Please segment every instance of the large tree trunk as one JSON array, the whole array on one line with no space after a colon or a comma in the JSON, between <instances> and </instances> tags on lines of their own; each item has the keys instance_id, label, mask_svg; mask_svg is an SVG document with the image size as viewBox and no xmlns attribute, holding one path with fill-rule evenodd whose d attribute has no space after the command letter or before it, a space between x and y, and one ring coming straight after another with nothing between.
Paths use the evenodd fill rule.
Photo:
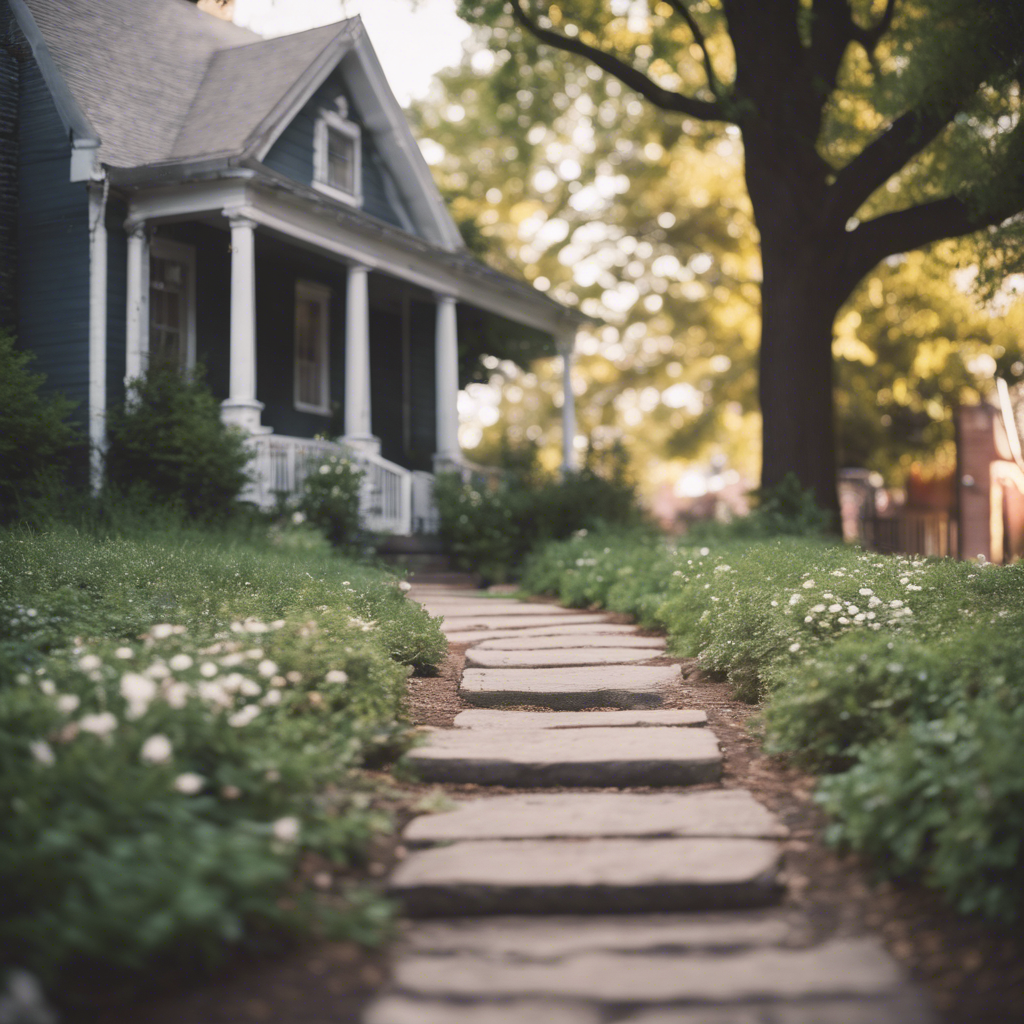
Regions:
<instances>
[{"instance_id":1,"label":"large tree trunk","mask_svg":"<svg viewBox=\"0 0 1024 1024\"><path fill-rule=\"evenodd\" d=\"M794 473L804 488L812 490L820 506L838 515L835 445L832 339L834 318L845 296L837 293L844 248L842 235L825 236L818 230L819 193L812 175L809 181L806 166L778 151L776 139L768 152L747 140L747 180L760 233L763 271L759 393L763 422L762 488L775 486L790 473Z\"/></svg>"}]
</instances>

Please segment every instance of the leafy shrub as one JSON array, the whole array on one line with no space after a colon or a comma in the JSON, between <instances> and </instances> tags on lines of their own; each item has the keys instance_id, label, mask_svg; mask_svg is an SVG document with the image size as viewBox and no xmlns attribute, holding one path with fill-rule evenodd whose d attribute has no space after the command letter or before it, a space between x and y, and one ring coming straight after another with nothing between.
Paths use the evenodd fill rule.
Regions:
<instances>
[{"instance_id":1,"label":"leafy shrub","mask_svg":"<svg viewBox=\"0 0 1024 1024\"><path fill-rule=\"evenodd\" d=\"M0 522L9 521L19 515L32 515L46 511L47 502L60 487L72 447L81 443L80 432L67 421L74 404L58 394L46 399L38 394L46 376L29 372L30 354L17 351L10 335L0 330Z\"/></svg>"},{"instance_id":2,"label":"leafy shrub","mask_svg":"<svg viewBox=\"0 0 1024 1024\"><path fill-rule=\"evenodd\" d=\"M161 368L129 383L123 407L111 411L106 469L109 482L120 492L143 486L157 502L179 505L189 516L206 521L224 520L234 514L236 501L248 481L245 469L251 457L243 432L222 423L219 405L204 381L202 367L184 375L170 368Z\"/></svg>"},{"instance_id":3,"label":"leafy shrub","mask_svg":"<svg viewBox=\"0 0 1024 1024\"><path fill-rule=\"evenodd\" d=\"M333 546L342 547L355 543L360 534L360 493L365 474L350 461L342 457L332 455L319 460L312 461L308 467L298 504L299 512L323 531Z\"/></svg>"},{"instance_id":4,"label":"leafy shrub","mask_svg":"<svg viewBox=\"0 0 1024 1024\"><path fill-rule=\"evenodd\" d=\"M589 467L560 480L538 480L531 476L507 476L492 486L464 482L455 474L440 475L434 485L440 520L440 533L444 544L462 566L480 573L488 581L503 581L515 573L529 552L544 542L566 538L574 532L604 524L635 526L642 520L634 488L622 474L606 476Z\"/></svg>"}]
</instances>

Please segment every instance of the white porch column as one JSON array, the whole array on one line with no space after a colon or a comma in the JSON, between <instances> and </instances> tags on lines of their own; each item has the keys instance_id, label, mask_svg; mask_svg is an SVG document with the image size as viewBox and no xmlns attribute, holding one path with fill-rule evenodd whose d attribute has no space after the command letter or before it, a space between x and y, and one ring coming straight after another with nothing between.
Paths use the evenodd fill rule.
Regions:
<instances>
[{"instance_id":1,"label":"white porch column","mask_svg":"<svg viewBox=\"0 0 1024 1024\"><path fill-rule=\"evenodd\" d=\"M145 222L134 222L125 226L128 233L127 249L126 361L125 382L143 376L148 368L149 344L149 288L150 280L149 237Z\"/></svg>"},{"instance_id":2,"label":"white porch column","mask_svg":"<svg viewBox=\"0 0 1024 1024\"><path fill-rule=\"evenodd\" d=\"M346 297L345 369L344 442L356 449L369 450L379 454L379 440L372 435L370 350L368 292L368 268L360 264L352 264L348 266Z\"/></svg>"},{"instance_id":3,"label":"white porch column","mask_svg":"<svg viewBox=\"0 0 1024 1024\"><path fill-rule=\"evenodd\" d=\"M563 363L562 440L562 470L564 474L574 473L577 468L577 458L575 446L576 423L575 397L572 385L572 373L574 360L575 332L563 334L558 340L558 349Z\"/></svg>"},{"instance_id":4,"label":"white porch column","mask_svg":"<svg viewBox=\"0 0 1024 1024\"><path fill-rule=\"evenodd\" d=\"M227 423L239 426L251 433L262 432L260 420L263 404L256 400L256 303L255 280L255 234L256 222L238 215L228 214L231 232L231 287L229 397L222 404L222 417Z\"/></svg>"},{"instance_id":5,"label":"white porch column","mask_svg":"<svg viewBox=\"0 0 1024 1024\"><path fill-rule=\"evenodd\" d=\"M455 298L447 295L437 295L435 346L436 409L436 448L435 461L460 463L461 457L458 435L459 424L458 409L458 346L456 304Z\"/></svg>"},{"instance_id":6,"label":"white porch column","mask_svg":"<svg viewBox=\"0 0 1024 1024\"><path fill-rule=\"evenodd\" d=\"M98 492L102 484L103 462L106 446L107 297L108 241L106 224L107 186L105 182L93 181L88 187L89 232L90 236L89 263L89 348L88 429L90 447L90 480L93 491Z\"/></svg>"}]
</instances>

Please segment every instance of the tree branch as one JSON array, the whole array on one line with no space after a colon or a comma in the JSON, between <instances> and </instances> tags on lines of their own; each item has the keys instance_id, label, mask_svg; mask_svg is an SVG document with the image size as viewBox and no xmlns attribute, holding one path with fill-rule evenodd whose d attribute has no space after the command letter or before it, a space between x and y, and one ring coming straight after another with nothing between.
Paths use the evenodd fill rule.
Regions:
<instances>
[{"instance_id":1,"label":"tree branch","mask_svg":"<svg viewBox=\"0 0 1024 1024\"><path fill-rule=\"evenodd\" d=\"M851 17L851 31L852 39L864 48L869 57L873 57L874 51L882 37L890 30L895 12L896 0L887 0L886 7L880 19L873 27L863 27L856 24Z\"/></svg>"},{"instance_id":2,"label":"tree branch","mask_svg":"<svg viewBox=\"0 0 1024 1024\"><path fill-rule=\"evenodd\" d=\"M826 227L838 227L845 224L872 194L936 138L952 119L948 114L914 109L902 115L881 135L872 141L837 174L828 194L823 213L823 222Z\"/></svg>"},{"instance_id":3,"label":"tree branch","mask_svg":"<svg viewBox=\"0 0 1024 1024\"><path fill-rule=\"evenodd\" d=\"M667 0L674 10L684 19L690 29L696 43L700 47L703 57L703 62L709 86L716 98L720 98L721 84L715 72L704 34L689 8L686 0Z\"/></svg>"},{"instance_id":4,"label":"tree branch","mask_svg":"<svg viewBox=\"0 0 1024 1024\"><path fill-rule=\"evenodd\" d=\"M703 121L729 121L719 103L699 100L662 88L637 69L604 50L589 45L576 38L567 36L541 27L528 15L523 6L523 0L509 0L514 20L529 31L538 41L564 51L584 57L603 70L612 75L662 109L681 113Z\"/></svg>"},{"instance_id":5,"label":"tree branch","mask_svg":"<svg viewBox=\"0 0 1024 1024\"><path fill-rule=\"evenodd\" d=\"M848 294L871 269L886 257L914 250L943 239L959 237L1000 223L1019 211L1011 208L980 212L972 209L962 200L953 195L868 220L847 234L847 254L843 279L839 284Z\"/></svg>"}]
</instances>

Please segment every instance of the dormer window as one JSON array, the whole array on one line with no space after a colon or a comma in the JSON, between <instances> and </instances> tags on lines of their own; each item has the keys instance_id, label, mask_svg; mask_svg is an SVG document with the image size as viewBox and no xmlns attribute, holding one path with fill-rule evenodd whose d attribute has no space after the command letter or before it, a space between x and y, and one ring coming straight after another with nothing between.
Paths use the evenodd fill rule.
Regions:
<instances>
[{"instance_id":1,"label":"dormer window","mask_svg":"<svg viewBox=\"0 0 1024 1024\"><path fill-rule=\"evenodd\" d=\"M345 98L339 97L335 102L335 109L321 109L315 125L314 148L314 187L328 195L355 205L361 205L361 139L359 126L348 119L348 107Z\"/></svg>"}]
</instances>

